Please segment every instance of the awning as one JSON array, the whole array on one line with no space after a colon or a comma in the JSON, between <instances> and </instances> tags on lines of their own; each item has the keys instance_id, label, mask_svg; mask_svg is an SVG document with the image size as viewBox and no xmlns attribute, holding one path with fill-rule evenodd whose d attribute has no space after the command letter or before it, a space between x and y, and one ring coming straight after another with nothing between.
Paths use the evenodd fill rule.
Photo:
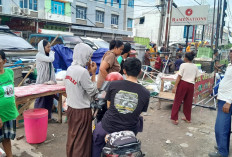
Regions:
<instances>
[{"instance_id":1,"label":"awning","mask_svg":"<svg viewBox=\"0 0 232 157\"><path fill-rule=\"evenodd\" d=\"M74 25L70 27L73 29L81 30L90 31L104 33L116 34L125 35L132 36L133 34L133 32L121 30L108 28L102 28L92 27L78 26L74 26Z\"/></svg>"}]
</instances>

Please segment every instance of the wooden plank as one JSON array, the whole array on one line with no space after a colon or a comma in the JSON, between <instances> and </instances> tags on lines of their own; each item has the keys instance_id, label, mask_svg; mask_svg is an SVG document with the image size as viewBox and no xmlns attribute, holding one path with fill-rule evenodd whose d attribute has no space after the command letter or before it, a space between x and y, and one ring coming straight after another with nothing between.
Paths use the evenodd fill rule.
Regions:
<instances>
[{"instance_id":1,"label":"wooden plank","mask_svg":"<svg viewBox=\"0 0 232 157\"><path fill-rule=\"evenodd\" d=\"M59 97L58 106L58 122L61 123L62 123L62 93L59 93Z\"/></svg>"},{"instance_id":2,"label":"wooden plank","mask_svg":"<svg viewBox=\"0 0 232 157\"><path fill-rule=\"evenodd\" d=\"M53 91L39 94L29 95L31 96L20 97L16 97L16 104L23 104L32 99L36 99L37 98L51 95L62 93L62 94L66 92L63 90L59 90L57 91Z\"/></svg>"},{"instance_id":3,"label":"wooden plank","mask_svg":"<svg viewBox=\"0 0 232 157\"><path fill-rule=\"evenodd\" d=\"M36 99L33 99L29 101L22 106L18 111L19 113L19 115L16 120L16 126L19 127L19 121L24 119L23 116L23 112L28 109L32 102L33 101ZM17 108L18 110L18 105L17 104Z\"/></svg>"}]
</instances>

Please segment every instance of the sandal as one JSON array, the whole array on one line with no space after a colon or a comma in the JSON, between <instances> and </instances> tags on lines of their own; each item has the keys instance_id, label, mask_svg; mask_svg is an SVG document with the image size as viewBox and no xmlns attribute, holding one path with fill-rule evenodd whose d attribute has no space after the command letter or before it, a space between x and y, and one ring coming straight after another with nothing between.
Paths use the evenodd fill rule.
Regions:
<instances>
[{"instance_id":1,"label":"sandal","mask_svg":"<svg viewBox=\"0 0 232 157\"><path fill-rule=\"evenodd\" d=\"M172 120L172 122L174 125L178 125L178 120Z\"/></svg>"},{"instance_id":2,"label":"sandal","mask_svg":"<svg viewBox=\"0 0 232 157\"><path fill-rule=\"evenodd\" d=\"M191 121L188 121L186 118L182 117L181 119L187 123L191 123Z\"/></svg>"},{"instance_id":3,"label":"sandal","mask_svg":"<svg viewBox=\"0 0 232 157\"><path fill-rule=\"evenodd\" d=\"M48 123L52 124L57 123L59 122L55 119L50 119L49 118Z\"/></svg>"}]
</instances>

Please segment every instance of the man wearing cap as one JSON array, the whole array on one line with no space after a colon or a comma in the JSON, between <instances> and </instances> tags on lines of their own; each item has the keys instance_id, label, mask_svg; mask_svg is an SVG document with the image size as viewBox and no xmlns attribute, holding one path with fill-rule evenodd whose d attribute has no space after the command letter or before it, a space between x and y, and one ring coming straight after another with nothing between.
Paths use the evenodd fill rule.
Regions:
<instances>
[{"instance_id":1,"label":"man wearing cap","mask_svg":"<svg viewBox=\"0 0 232 157\"><path fill-rule=\"evenodd\" d=\"M218 110L216 122L215 127L215 134L216 138L217 146L215 146L215 149L217 149L217 152L209 153L209 157L228 157L229 153L230 138L231 130L231 124L232 106L231 108L232 100L232 52L232 48L230 51L229 57L231 62L228 66L226 70L225 75L219 86L218 97Z\"/></svg>"}]
</instances>

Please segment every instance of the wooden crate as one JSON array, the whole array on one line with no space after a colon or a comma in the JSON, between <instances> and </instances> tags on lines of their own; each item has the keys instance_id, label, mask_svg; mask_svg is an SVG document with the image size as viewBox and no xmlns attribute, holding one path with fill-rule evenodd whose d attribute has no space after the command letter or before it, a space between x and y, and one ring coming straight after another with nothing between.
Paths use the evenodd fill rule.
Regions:
<instances>
[{"instance_id":1,"label":"wooden crate","mask_svg":"<svg viewBox=\"0 0 232 157\"><path fill-rule=\"evenodd\" d=\"M159 97L166 99L174 100L175 96L175 93L167 92L160 92L159 95Z\"/></svg>"}]
</instances>

